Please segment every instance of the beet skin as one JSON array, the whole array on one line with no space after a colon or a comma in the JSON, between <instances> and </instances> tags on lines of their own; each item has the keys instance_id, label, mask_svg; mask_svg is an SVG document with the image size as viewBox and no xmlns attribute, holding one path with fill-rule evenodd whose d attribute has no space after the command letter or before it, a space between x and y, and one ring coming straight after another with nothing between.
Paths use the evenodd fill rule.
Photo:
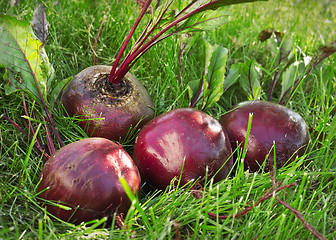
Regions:
<instances>
[{"instance_id":1,"label":"beet skin","mask_svg":"<svg viewBox=\"0 0 336 240\"><path fill-rule=\"evenodd\" d=\"M155 187L161 189L165 189L173 179L179 180L183 163L185 160L181 181L181 186L193 180L199 179L202 184L206 175L206 169L208 166L208 180L216 174L215 181L223 180L230 171L232 166L231 147L227 136L218 121L206 114L195 109L187 108L170 111L155 118L145 125L138 134L134 147L133 159L138 167L143 180Z\"/></svg>"},{"instance_id":2,"label":"beet skin","mask_svg":"<svg viewBox=\"0 0 336 240\"><path fill-rule=\"evenodd\" d=\"M85 69L75 76L73 80L65 90L61 98L62 103L67 112L71 116L76 116L81 119L79 123L80 127L91 137L101 137L116 141L124 140L128 133L131 127L142 126L154 117L154 104L150 96L142 84L137 79L134 75L127 73L122 82L117 86L111 84L108 80L109 75L111 70L111 66L97 65Z\"/></svg>"},{"instance_id":3,"label":"beet skin","mask_svg":"<svg viewBox=\"0 0 336 240\"><path fill-rule=\"evenodd\" d=\"M306 150L310 140L310 136L308 128L302 117L297 113L285 106L270 102L262 101L251 101L249 102L243 102L237 105L227 113L221 117L220 122L223 127L226 131L229 137L233 150L237 148L237 143L243 146L246 138L249 116L251 114L253 114L251 130L247 144L246 154L244 161L245 169L249 169L252 171L259 171L266 158L265 170L269 170L274 164L274 152L270 151L275 143L276 159L276 167L279 168L291 162L295 157L302 156Z\"/></svg>"},{"instance_id":4,"label":"beet skin","mask_svg":"<svg viewBox=\"0 0 336 240\"><path fill-rule=\"evenodd\" d=\"M37 188L37 192L41 192L38 197L48 201L43 201L48 212L60 219L78 224L84 222L105 217L112 217L115 212L120 213L126 213L131 203L128 198L119 180L120 175L124 177L128 184L134 192L139 190L141 179L137 168L129 155L123 150L121 146L109 140L101 138L88 138L70 144L57 151L46 163L42 170L40 182ZM69 207L69 211L47 202L49 201Z\"/></svg>"}]
</instances>

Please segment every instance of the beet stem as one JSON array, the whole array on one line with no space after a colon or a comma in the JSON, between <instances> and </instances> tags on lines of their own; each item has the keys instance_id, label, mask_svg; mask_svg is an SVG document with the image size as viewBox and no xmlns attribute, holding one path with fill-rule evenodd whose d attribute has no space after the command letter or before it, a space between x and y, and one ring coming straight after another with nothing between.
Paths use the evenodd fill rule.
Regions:
<instances>
[{"instance_id":1,"label":"beet stem","mask_svg":"<svg viewBox=\"0 0 336 240\"><path fill-rule=\"evenodd\" d=\"M122 216L121 215L117 215L115 218L115 224L118 228L119 229L121 230L124 226L124 221Z\"/></svg>"},{"instance_id":2,"label":"beet stem","mask_svg":"<svg viewBox=\"0 0 336 240\"><path fill-rule=\"evenodd\" d=\"M195 1L189 5L177 15L174 17L176 18L160 31L152 38L148 42L144 43L148 35L145 37L136 49L137 49L125 58L121 65L117 68L118 63L120 60L121 56L125 49L125 43L127 41L128 42L131 36L130 33L124 44L121 51L120 51L116 60L113 66L110 75L110 79L109 77L111 83L120 83L123 78L126 74L140 57L153 46L160 41L172 35L185 29L178 30L173 33L165 35L164 34L173 27L179 23L196 14L200 12L205 11L212 8L210 7L217 4L217 3L221 4L221 0L215 0L217 1L212 1L206 4L202 5L194 10L182 16L179 16L188 9L194 4L199 1ZM245 0L239 1L232 1L227 3L226 5L238 4L242 2L249 2ZM151 29L151 33L156 28L160 21L160 19L155 26ZM143 16L145 7L144 7L138 18ZM131 29L132 35L134 31L137 25Z\"/></svg>"},{"instance_id":3,"label":"beet stem","mask_svg":"<svg viewBox=\"0 0 336 240\"><path fill-rule=\"evenodd\" d=\"M206 65L204 65L203 74L202 78L201 85L197 93L191 103L189 107L192 108L195 106L198 100L200 95L201 95L204 85L204 80L206 72Z\"/></svg>"},{"instance_id":4,"label":"beet stem","mask_svg":"<svg viewBox=\"0 0 336 240\"><path fill-rule=\"evenodd\" d=\"M217 216L216 214L212 213L209 212L208 215L213 218L223 219L232 218L236 218L241 217L245 215L252 209L256 206L273 196L274 196L274 194L286 188L289 188L297 184L293 183L291 184L285 185L280 187L268 194L263 197L259 198L259 199L256 204L254 204L246 208L242 211L236 214L230 215L221 215Z\"/></svg>"},{"instance_id":5,"label":"beet stem","mask_svg":"<svg viewBox=\"0 0 336 240\"><path fill-rule=\"evenodd\" d=\"M139 15L131 29L131 30L128 35L122 46L112 67L109 78L110 83L118 85L122 81L118 78L116 78L115 73L119 62L130 40L139 24L141 20L146 12L147 8L148 8L152 1L150 0L148 0L144 5Z\"/></svg>"},{"instance_id":6,"label":"beet stem","mask_svg":"<svg viewBox=\"0 0 336 240\"><path fill-rule=\"evenodd\" d=\"M23 92L21 92L21 97L23 105L23 106L26 116L29 116L27 105L25 100L25 96ZM29 125L29 128L32 133L32 135L35 135L35 131L33 126L31 122L32 121L28 121ZM40 144L40 142L39 144L38 139L36 139L36 142L39 146ZM24 124L28 129L28 127L25 121L24 120ZM39 134L38 134L39 136L41 135Z\"/></svg>"},{"instance_id":7,"label":"beet stem","mask_svg":"<svg viewBox=\"0 0 336 240\"><path fill-rule=\"evenodd\" d=\"M280 200L279 196L276 196L277 203L279 203L291 211L294 216L299 219L310 232L316 237L320 240L325 240L326 238L319 232L306 221L303 216L302 213L295 209L290 205L286 202L282 200ZM270 166L272 166L270 170L270 175L272 182L273 189L277 188L276 187L275 176L275 169L273 165Z\"/></svg>"},{"instance_id":8,"label":"beet stem","mask_svg":"<svg viewBox=\"0 0 336 240\"><path fill-rule=\"evenodd\" d=\"M97 48L97 45L98 39L101 33L103 25L106 20L106 15L104 15L104 17L100 25L96 38L94 44L94 58L93 60L95 65L97 61L98 64L98 59L95 59L98 57L96 52Z\"/></svg>"},{"instance_id":9,"label":"beet stem","mask_svg":"<svg viewBox=\"0 0 336 240\"><path fill-rule=\"evenodd\" d=\"M54 144L52 139L50 130L48 126L46 117L44 117L45 122L46 120L45 126L46 132L47 146L48 144L49 153L52 155L56 152Z\"/></svg>"},{"instance_id":10,"label":"beet stem","mask_svg":"<svg viewBox=\"0 0 336 240\"><path fill-rule=\"evenodd\" d=\"M248 76L250 87L252 99L254 99L254 95L253 90L252 82L251 78L252 80L251 74L251 70L253 61L251 61L251 63L249 67L249 71Z\"/></svg>"},{"instance_id":11,"label":"beet stem","mask_svg":"<svg viewBox=\"0 0 336 240\"><path fill-rule=\"evenodd\" d=\"M321 240L325 240L328 238L326 238L318 231L313 227L305 220L303 216L299 211L295 209L287 203L284 201L280 200L278 196L277 197L276 196L278 204L279 203L291 211L295 217L299 219L304 225L317 239Z\"/></svg>"},{"instance_id":12,"label":"beet stem","mask_svg":"<svg viewBox=\"0 0 336 240\"><path fill-rule=\"evenodd\" d=\"M279 72L279 70L278 68L275 72L274 78L273 78L271 87L269 93L268 97L268 101L271 101L272 95L277 81L277 77Z\"/></svg>"},{"instance_id":13,"label":"beet stem","mask_svg":"<svg viewBox=\"0 0 336 240\"><path fill-rule=\"evenodd\" d=\"M32 74L35 84L37 88L42 106L43 109L47 116L47 118L56 137L58 141L62 148L64 146L63 142L55 126L52 118L49 112L46 104L44 100L44 97L39 86L38 81L35 74ZM35 73L34 72L31 65L29 64L29 60L28 60L26 55L23 53L26 62L27 62L30 69L31 73ZM22 49L19 50L22 51Z\"/></svg>"},{"instance_id":14,"label":"beet stem","mask_svg":"<svg viewBox=\"0 0 336 240\"><path fill-rule=\"evenodd\" d=\"M32 140L32 137L29 137L29 136L26 131L23 130L18 124L8 117L4 115L3 115L0 117L6 120L10 123L16 128L26 137L31 140ZM41 146L39 142L36 140L34 145L37 150L42 154L46 161L47 160L51 157L49 156Z\"/></svg>"},{"instance_id":15,"label":"beet stem","mask_svg":"<svg viewBox=\"0 0 336 240\"><path fill-rule=\"evenodd\" d=\"M60 91L54 103L53 110L51 114L52 114L51 116L53 119L54 115L54 111L56 108L57 104L63 93L65 89L72 80L72 78L70 78L64 85Z\"/></svg>"}]
</instances>

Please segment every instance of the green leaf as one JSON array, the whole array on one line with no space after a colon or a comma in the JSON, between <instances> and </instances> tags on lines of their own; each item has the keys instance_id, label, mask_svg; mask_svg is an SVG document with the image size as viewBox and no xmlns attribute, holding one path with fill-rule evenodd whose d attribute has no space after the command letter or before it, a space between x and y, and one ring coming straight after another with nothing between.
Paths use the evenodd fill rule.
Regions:
<instances>
[{"instance_id":1,"label":"green leaf","mask_svg":"<svg viewBox=\"0 0 336 240\"><path fill-rule=\"evenodd\" d=\"M173 29L173 32L177 32L181 33L199 31L212 30L216 28L221 26L227 22L230 15L230 12L222 7L241 3L254 2L259 0L195 0L197 1L179 0L174 1L170 0L161 1L159 7L154 11L152 19L153 27L156 23L160 23L160 27L164 27L175 20L183 18L188 15L187 19L186 19L175 26L178 27Z\"/></svg>"},{"instance_id":2,"label":"green leaf","mask_svg":"<svg viewBox=\"0 0 336 240\"><path fill-rule=\"evenodd\" d=\"M213 56L214 46L211 45L207 40L203 39L203 41L205 48L205 65L204 76L208 74L209 67L211 62L212 54Z\"/></svg>"},{"instance_id":3,"label":"green leaf","mask_svg":"<svg viewBox=\"0 0 336 240\"><path fill-rule=\"evenodd\" d=\"M188 85L188 89L189 95L191 99L191 106L193 107L199 99L201 99L204 95L204 88L208 86L206 82L205 77L208 71L211 58L213 50L213 46L207 41L204 39L202 39L204 44L205 50L205 63L203 75L200 79L201 80L194 80L189 82Z\"/></svg>"},{"instance_id":4,"label":"green leaf","mask_svg":"<svg viewBox=\"0 0 336 240\"><path fill-rule=\"evenodd\" d=\"M30 23L24 21L20 21L13 17L6 15L0 14L0 65L4 66L14 74L16 78L10 78L10 82L11 86L7 86L7 89L11 89L24 90L34 95L36 99L46 98L47 88L47 80L51 73L51 69L48 58L43 47L41 42L36 38L32 31Z\"/></svg>"},{"instance_id":5,"label":"green leaf","mask_svg":"<svg viewBox=\"0 0 336 240\"><path fill-rule=\"evenodd\" d=\"M174 20L174 16L176 15L176 11L178 11L178 3L179 1L168 0L166 1L161 1L161 3L155 10L152 16L152 26L154 26L159 23L160 23L160 27L163 27Z\"/></svg>"},{"instance_id":6,"label":"green leaf","mask_svg":"<svg viewBox=\"0 0 336 240\"><path fill-rule=\"evenodd\" d=\"M261 87L259 79L261 78L261 70L259 66L259 64L257 64L255 60L250 60L246 62L241 64L240 75L241 76L239 80L239 82L243 90L246 94L248 96L249 100L255 100L260 98L261 91Z\"/></svg>"},{"instance_id":7,"label":"green leaf","mask_svg":"<svg viewBox=\"0 0 336 240\"><path fill-rule=\"evenodd\" d=\"M223 87L225 71L226 62L227 60L228 50L222 46L216 45L213 46L203 38L203 42L205 47L205 62L203 76L200 80L194 80L189 82L187 87L189 95L191 102L190 106L193 107L195 106L198 100L203 99L202 109L208 108L218 101L223 93L224 92Z\"/></svg>"},{"instance_id":8,"label":"green leaf","mask_svg":"<svg viewBox=\"0 0 336 240\"><path fill-rule=\"evenodd\" d=\"M217 28L227 23L229 19L230 13L227 9L219 9L215 11L211 10L204 12L203 11L194 15L190 17L186 20L182 22L183 23L178 26L178 31L182 33L187 32L196 32L212 30Z\"/></svg>"},{"instance_id":9,"label":"green leaf","mask_svg":"<svg viewBox=\"0 0 336 240\"><path fill-rule=\"evenodd\" d=\"M59 81L49 94L49 100L50 106L54 106L55 102L55 101L59 100L61 94L65 88L73 79L72 75L71 77L64 79L61 81Z\"/></svg>"},{"instance_id":10,"label":"green leaf","mask_svg":"<svg viewBox=\"0 0 336 240\"><path fill-rule=\"evenodd\" d=\"M292 64L283 72L282 77L282 91L280 96L283 96L285 93L287 91L294 87L295 80L297 79L305 73L305 69L306 69L305 65L303 61L297 61L299 62L295 62Z\"/></svg>"},{"instance_id":11,"label":"green leaf","mask_svg":"<svg viewBox=\"0 0 336 240\"><path fill-rule=\"evenodd\" d=\"M233 64L230 69L227 76L226 77L223 86L224 91L225 91L231 86L237 82L239 77L240 77L241 64L237 63L235 64Z\"/></svg>"},{"instance_id":12,"label":"green leaf","mask_svg":"<svg viewBox=\"0 0 336 240\"><path fill-rule=\"evenodd\" d=\"M201 90L203 93L202 87L203 89L203 86L202 81L198 80L191 80L193 81L189 81L187 87L189 99L189 102L192 102L194 99L195 103L202 95L201 94ZM200 95L195 99L199 90L200 94Z\"/></svg>"},{"instance_id":13,"label":"green leaf","mask_svg":"<svg viewBox=\"0 0 336 240\"><path fill-rule=\"evenodd\" d=\"M212 50L210 59L206 69L206 74L204 83L204 97L205 99L203 109L207 108L211 106L219 100L224 91L223 88L225 72L226 62L227 62L228 50L223 47L218 45L214 45L214 46L210 48Z\"/></svg>"},{"instance_id":14,"label":"green leaf","mask_svg":"<svg viewBox=\"0 0 336 240\"><path fill-rule=\"evenodd\" d=\"M2 79L7 82L15 81L15 79L12 73L7 70L9 69L6 69L4 65L0 65L0 69L4 69L4 72L2 76ZM6 84L4 90L5 88L5 92L7 96L8 95L18 90L12 86L11 86L8 84Z\"/></svg>"},{"instance_id":15,"label":"green leaf","mask_svg":"<svg viewBox=\"0 0 336 240\"><path fill-rule=\"evenodd\" d=\"M203 12L209 10L216 10L222 7L227 6L244 3L260 1L260 0L197 0L189 4L192 7L188 8L190 9L190 12L195 10L196 9L200 9L197 13ZM266 0L261 0L262 1L268 1Z\"/></svg>"}]
</instances>

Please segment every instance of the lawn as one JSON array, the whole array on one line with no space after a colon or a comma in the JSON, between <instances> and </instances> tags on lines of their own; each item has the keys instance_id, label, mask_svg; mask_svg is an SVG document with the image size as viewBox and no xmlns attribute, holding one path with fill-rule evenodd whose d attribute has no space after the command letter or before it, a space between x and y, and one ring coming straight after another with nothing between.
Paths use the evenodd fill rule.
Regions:
<instances>
[{"instance_id":1,"label":"lawn","mask_svg":"<svg viewBox=\"0 0 336 240\"><path fill-rule=\"evenodd\" d=\"M36 192L40 172L44 163L40 153L33 146L32 142L2 116L8 117L24 128L30 120L36 129L39 125L41 136L45 136L44 120L41 108L31 96L25 94L25 108L20 91L6 95L5 88L7 81L4 67L0 66L0 194L0 239L175 239L316 239L336 239L336 154L335 150L336 130L335 108L336 82L336 55L333 54L317 65L301 83L287 105L302 116L311 130L310 149L303 156L296 159L289 165L273 173L265 172L256 173L245 171L242 162L237 161L231 175L225 180L215 183L210 180L203 186L201 199L196 199L188 188L169 187L164 191L158 191L144 185L138 197L134 198L130 209L124 217L125 227L121 229L108 225L105 218L93 222L76 225L51 217L39 203ZM174 36L166 39L149 50L131 69L148 90L153 99L157 116L171 109L189 107L188 82L202 78L205 55L202 38L212 45L218 45L228 49L226 76L233 65L255 60L260 71L260 99L267 100L275 70L277 54L272 48L272 38L262 42L257 38L264 29L272 29L293 41L291 51L296 62L302 62L316 55L320 46L336 41L336 5L333 0L287 0L279 1L271 0L226 7L229 14L226 24L218 28L194 35L194 43L179 66L180 37ZM45 44L46 52L54 69L54 87L60 82L95 64L112 65L124 40L139 12L137 1L110 1L60 0L43 2L49 24L49 36ZM236 83L226 89L218 101L204 111L218 119L234 105L251 97L240 84ZM64 145L88 137L85 132L78 127L74 118L64 116L62 106L58 102L54 111L54 120ZM0 3L1 13L11 14L22 20L31 21L34 10L40 2L31 0L21 1L12 9L7 0ZM131 155L136 131L122 145ZM270 100L277 103L281 94L281 86L276 86ZM230 216L225 219L208 217L208 212ZM286 187L270 196L275 183ZM237 215L250 206L250 210L241 216ZM132 44L142 31L136 31ZM56 149L60 147L53 135ZM47 144L46 139L39 139L43 144ZM143 20L140 27L147 25ZM202 109L199 103L195 108ZM144 20L149 19L147 14Z\"/></svg>"}]
</instances>

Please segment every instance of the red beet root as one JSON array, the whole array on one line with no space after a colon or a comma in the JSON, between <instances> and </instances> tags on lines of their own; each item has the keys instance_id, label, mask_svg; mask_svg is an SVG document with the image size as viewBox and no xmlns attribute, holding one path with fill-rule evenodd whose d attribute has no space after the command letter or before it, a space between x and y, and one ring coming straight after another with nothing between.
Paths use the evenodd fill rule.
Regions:
<instances>
[{"instance_id":1,"label":"red beet root","mask_svg":"<svg viewBox=\"0 0 336 240\"><path fill-rule=\"evenodd\" d=\"M265 170L270 170L270 167L274 165L274 152L270 152L275 142L276 160L276 167L279 168L291 162L295 157L303 155L310 140L310 136L308 128L304 120L299 114L284 106L275 103L262 101L252 101L250 102L243 102L234 107L232 111L230 111L221 117L220 122L223 127L226 131L229 137L233 149L237 149L237 143L244 145L248 126L249 114L253 114L251 129L246 150L246 155L244 161L245 169L249 169L252 171L258 171L269 153L268 159L265 165Z\"/></svg>"},{"instance_id":2,"label":"red beet root","mask_svg":"<svg viewBox=\"0 0 336 240\"><path fill-rule=\"evenodd\" d=\"M134 147L133 159L138 167L143 179L155 187L160 189L164 189L170 184L172 179L179 179L182 169L183 161L185 161L181 180L182 185L192 180L200 179L204 181L207 166L209 169L208 174L208 178L212 177L217 173L215 177L215 182L224 179L228 174L232 167L231 148L228 138L218 121L203 112L190 108L188 109L177 109L161 115L149 122L142 128L137 137Z\"/></svg>"},{"instance_id":3,"label":"red beet root","mask_svg":"<svg viewBox=\"0 0 336 240\"><path fill-rule=\"evenodd\" d=\"M65 210L57 206L46 203L47 211L60 219L78 224L84 222L105 217L111 217L115 212L120 213L125 213L131 204L119 180L119 176L123 176L134 192L139 190L141 179L137 168L129 155L117 144L109 140L101 138L88 138L70 144L60 149L50 158L42 169L41 180L37 188L37 192L42 192L37 196L46 200L55 202L71 208L71 210Z\"/></svg>"},{"instance_id":4,"label":"red beet root","mask_svg":"<svg viewBox=\"0 0 336 240\"><path fill-rule=\"evenodd\" d=\"M80 123L80 127L84 129L89 136L96 137L101 137L117 141L123 140L129 131L130 127L134 127L140 122L138 128L142 126L154 117L154 103L143 85L137 80L135 76L129 73L125 76L123 80L119 85L111 84L108 79L112 67L99 65L84 69L83 71L76 75L64 92L62 96L61 101L70 116L76 115L80 117L85 120ZM97 119L102 118L99 120L92 120L84 121L87 119Z\"/></svg>"}]
</instances>

